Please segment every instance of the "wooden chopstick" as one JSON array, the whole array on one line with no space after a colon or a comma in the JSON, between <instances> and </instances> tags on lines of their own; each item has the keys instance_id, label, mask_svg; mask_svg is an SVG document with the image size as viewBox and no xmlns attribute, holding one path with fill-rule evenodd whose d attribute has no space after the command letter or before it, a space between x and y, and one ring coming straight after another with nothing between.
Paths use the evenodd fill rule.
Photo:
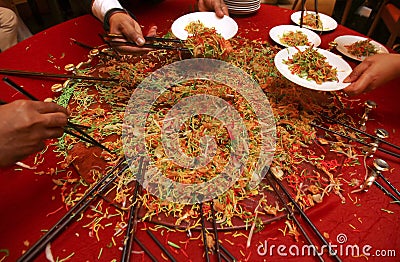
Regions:
<instances>
[{"instance_id":1,"label":"wooden chopstick","mask_svg":"<svg viewBox=\"0 0 400 262\"><path fill-rule=\"evenodd\" d=\"M64 128L64 132L77 138L82 140L95 146L97 146L109 152L109 153L113 153L110 150L90 136L90 135L83 131L79 126L68 121L67 123L67 127L68 127L75 130L76 131L82 135L78 135L72 132L65 127ZM8 78L4 76L3 81L10 86L25 96L34 101L40 101L40 100L28 92L21 86L20 86Z\"/></svg>"},{"instance_id":2,"label":"wooden chopstick","mask_svg":"<svg viewBox=\"0 0 400 262\"><path fill-rule=\"evenodd\" d=\"M0 69L0 74L7 75L19 76L36 77L48 78L65 79L77 79L91 81L109 81L118 82L119 80L120 79L112 78L106 78L87 76L72 75L60 74L41 72L35 72L19 70L7 69Z\"/></svg>"},{"instance_id":3,"label":"wooden chopstick","mask_svg":"<svg viewBox=\"0 0 400 262\"><path fill-rule=\"evenodd\" d=\"M107 174L88 191L56 224L50 229L29 249L16 261L21 262L26 262L33 261L46 246L48 243L52 242L59 233L67 227L70 222L76 218L78 218L80 213L84 211L93 200L99 195L108 189L109 185L130 166L128 164L124 164L121 170L115 176L114 173L125 161L123 158L117 165L113 167L111 171Z\"/></svg>"}]
</instances>

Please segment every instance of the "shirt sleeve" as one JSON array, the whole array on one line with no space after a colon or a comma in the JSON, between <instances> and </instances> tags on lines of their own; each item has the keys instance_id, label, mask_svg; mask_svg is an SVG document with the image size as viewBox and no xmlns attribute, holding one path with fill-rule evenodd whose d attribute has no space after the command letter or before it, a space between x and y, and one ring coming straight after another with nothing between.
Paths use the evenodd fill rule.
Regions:
<instances>
[{"instance_id":1,"label":"shirt sleeve","mask_svg":"<svg viewBox=\"0 0 400 262\"><path fill-rule=\"evenodd\" d=\"M94 16L98 18L101 22L104 22L104 17L108 10L109 11L110 9L119 8L123 8L119 2L118 0L94 0L92 3L92 7L91 9Z\"/></svg>"}]
</instances>

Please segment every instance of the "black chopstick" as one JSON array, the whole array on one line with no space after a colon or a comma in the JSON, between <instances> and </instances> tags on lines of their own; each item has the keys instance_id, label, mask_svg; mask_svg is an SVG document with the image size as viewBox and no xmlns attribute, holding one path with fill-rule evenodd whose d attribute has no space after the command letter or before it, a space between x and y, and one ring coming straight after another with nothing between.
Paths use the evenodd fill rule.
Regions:
<instances>
[{"instance_id":1,"label":"black chopstick","mask_svg":"<svg viewBox=\"0 0 400 262\"><path fill-rule=\"evenodd\" d=\"M395 196L389 191L378 182L375 179L373 183L381 190L387 195L395 201L395 203L400 205L400 199Z\"/></svg>"},{"instance_id":2,"label":"black chopstick","mask_svg":"<svg viewBox=\"0 0 400 262\"><path fill-rule=\"evenodd\" d=\"M139 193L141 185L140 185L138 181L136 181L134 192L132 197L132 201L129 214L128 226L127 226L125 239L124 240L124 244L123 248L121 261L124 262L129 262L130 260L131 251L132 247L132 243L135 236L138 216L138 213L140 206L137 200L137 197ZM143 175L143 157L141 157L139 161L138 174Z\"/></svg>"},{"instance_id":3,"label":"black chopstick","mask_svg":"<svg viewBox=\"0 0 400 262\"><path fill-rule=\"evenodd\" d=\"M139 47L136 43L128 41L120 41L110 40L112 41L105 40L106 43L112 46L112 45L121 46L131 46L144 48L161 49L173 50L189 52L189 49L184 47L180 47L164 45L160 44L153 44L145 43L144 45L140 46Z\"/></svg>"},{"instance_id":4,"label":"black chopstick","mask_svg":"<svg viewBox=\"0 0 400 262\"><path fill-rule=\"evenodd\" d=\"M330 129L316 124L311 122L310 125L312 126L323 130L334 134L342 137L353 141L369 147L371 146L370 144L363 141L346 135L340 132L335 131ZM390 151L380 147L378 147L377 150L395 157L400 158L400 154Z\"/></svg>"},{"instance_id":5,"label":"black chopstick","mask_svg":"<svg viewBox=\"0 0 400 262\"><path fill-rule=\"evenodd\" d=\"M318 0L315 0L314 4L315 6L316 22L316 28L319 28L318 24L320 23L318 23L319 21L318 5Z\"/></svg>"},{"instance_id":6,"label":"black chopstick","mask_svg":"<svg viewBox=\"0 0 400 262\"><path fill-rule=\"evenodd\" d=\"M199 204L200 210L201 222L202 230L203 242L205 254L206 261L209 262L210 260L210 258L208 252L208 246L206 232L205 221L203 209L203 203L201 203Z\"/></svg>"},{"instance_id":7,"label":"black chopstick","mask_svg":"<svg viewBox=\"0 0 400 262\"><path fill-rule=\"evenodd\" d=\"M70 131L66 128L64 126L64 132L70 135L82 140L95 146L97 146L110 153L112 153L113 152L101 144L81 129L79 126L68 121L67 123L67 127L69 127L73 129L83 136L78 135ZM25 96L34 101L40 101L40 100L28 92L21 86L20 86L8 78L9 77L5 77L4 76L3 81L10 86ZM84 140L81 136L85 137Z\"/></svg>"},{"instance_id":8,"label":"black chopstick","mask_svg":"<svg viewBox=\"0 0 400 262\"><path fill-rule=\"evenodd\" d=\"M20 86L11 80L7 77L3 77L3 81L10 86L28 98L34 101L40 101L40 100L28 92Z\"/></svg>"},{"instance_id":9,"label":"black chopstick","mask_svg":"<svg viewBox=\"0 0 400 262\"><path fill-rule=\"evenodd\" d=\"M183 43L183 41L179 39L174 38L170 38L156 37L145 36L144 39L147 41L167 42L182 43ZM105 34L100 36L104 39L108 39L107 38L113 39L122 39L126 40L126 38L124 35L120 34Z\"/></svg>"},{"instance_id":10,"label":"black chopstick","mask_svg":"<svg viewBox=\"0 0 400 262\"><path fill-rule=\"evenodd\" d=\"M106 78L96 77L86 76L72 75L60 74L41 72L36 72L19 70L7 69L0 69L0 74L7 75L19 76L24 77L24 76L29 77L51 78L60 79L74 79L92 81L105 81L118 82L119 80L120 79L112 78Z\"/></svg>"},{"instance_id":11,"label":"black chopstick","mask_svg":"<svg viewBox=\"0 0 400 262\"><path fill-rule=\"evenodd\" d=\"M87 44L80 42L73 38L70 38L71 41L75 44L81 47L88 49L95 49L95 47L87 45Z\"/></svg>"},{"instance_id":12,"label":"black chopstick","mask_svg":"<svg viewBox=\"0 0 400 262\"><path fill-rule=\"evenodd\" d=\"M379 171L378 175L383 181L384 179L384 181L396 194L396 195L400 197L400 193L391 183L388 179L386 179Z\"/></svg>"},{"instance_id":13,"label":"black chopstick","mask_svg":"<svg viewBox=\"0 0 400 262\"><path fill-rule=\"evenodd\" d=\"M343 126L357 132L369 137L380 142L388 145L392 147L400 150L400 146L393 144L385 140L370 134L366 132L349 125L341 121L330 117L324 114L320 113L319 114L319 115L333 122Z\"/></svg>"},{"instance_id":14,"label":"black chopstick","mask_svg":"<svg viewBox=\"0 0 400 262\"><path fill-rule=\"evenodd\" d=\"M278 185L279 187L290 201L298 212L299 212L301 216L304 220L311 228L318 237L328 249L329 254L334 257L336 261L340 262L342 261L335 251L333 250L331 246L310 219L305 213L295 200L283 185L280 180L275 177L272 173L273 172L269 172L270 176Z\"/></svg>"},{"instance_id":15,"label":"black chopstick","mask_svg":"<svg viewBox=\"0 0 400 262\"><path fill-rule=\"evenodd\" d=\"M304 14L305 4L306 0L302 0L301 5L301 11L300 24L300 28L304 27L303 26L303 24L304 16L303 18Z\"/></svg>"},{"instance_id":16,"label":"black chopstick","mask_svg":"<svg viewBox=\"0 0 400 262\"><path fill-rule=\"evenodd\" d=\"M212 221L215 238L215 247L217 255L218 261L219 262L221 261L220 242L219 244L218 234L218 231L216 223L216 218L215 213L213 200L210 201L210 206L212 218Z\"/></svg>"},{"instance_id":17,"label":"black chopstick","mask_svg":"<svg viewBox=\"0 0 400 262\"><path fill-rule=\"evenodd\" d=\"M149 229L145 231L148 233L148 234L158 246L167 256L172 262L176 262L175 258L171 255L168 251L160 242L150 230Z\"/></svg>"},{"instance_id":18,"label":"black chopstick","mask_svg":"<svg viewBox=\"0 0 400 262\"><path fill-rule=\"evenodd\" d=\"M145 37L145 40L150 41L165 42L182 43L183 43L183 41L179 39L171 38L154 37Z\"/></svg>"},{"instance_id":19,"label":"black chopstick","mask_svg":"<svg viewBox=\"0 0 400 262\"><path fill-rule=\"evenodd\" d=\"M273 182L270 178L268 174L267 175L266 177L273 189L275 193L278 197L281 202L284 206L289 216L296 224L309 244L311 245L314 250L314 255L316 254L318 257L320 261L324 261L324 260L317 250L317 248L310 238L307 233L302 226L294 214L292 210L286 203L286 202ZM273 176L273 174L270 175Z\"/></svg>"},{"instance_id":20,"label":"black chopstick","mask_svg":"<svg viewBox=\"0 0 400 262\"><path fill-rule=\"evenodd\" d=\"M133 238L133 239L140 247L148 256L153 262L158 262L158 261L146 247L141 241L136 238Z\"/></svg>"},{"instance_id":21,"label":"black chopstick","mask_svg":"<svg viewBox=\"0 0 400 262\"><path fill-rule=\"evenodd\" d=\"M94 200L96 196L107 190L110 184L121 174L129 167L126 163L118 173L118 174L113 176L114 172L126 161L123 158L117 165L113 167L111 171L107 174L88 191L62 218L50 229L29 249L16 261L21 262L25 262L33 261L36 256L45 248L47 244L53 241L53 240L73 219L78 217L80 213L84 211L90 203Z\"/></svg>"}]
</instances>

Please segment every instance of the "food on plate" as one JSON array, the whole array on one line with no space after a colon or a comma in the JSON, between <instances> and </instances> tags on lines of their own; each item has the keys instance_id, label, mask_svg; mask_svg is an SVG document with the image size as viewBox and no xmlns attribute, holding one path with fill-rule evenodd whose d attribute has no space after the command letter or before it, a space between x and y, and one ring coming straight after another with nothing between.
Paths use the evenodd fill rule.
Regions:
<instances>
[{"instance_id":1,"label":"food on plate","mask_svg":"<svg viewBox=\"0 0 400 262\"><path fill-rule=\"evenodd\" d=\"M323 29L323 25L322 20L321 20L319 15L317 15L314 13L306 13L303 17L303 25L304 25L310 28L315 29L321 30Z\"/></svg>"},{"instance_id":2,"label":"food on plate","mask_svg":"<svg viewBox=\"0 0 400 262\"><path fill-rule=\"evenodd\" d=\"M307 45L310 46L311 44L308 39L307 35L305 34L301 31L297 30L298 31L290 31L283 33L283 34L280 38L281 43L282 43L288 46L303 46Z\"/></svg>"},{"instance_id":3,"label":"food on plate","mask_svg":"<svg viewBox=\"0 0 400 262\"><path fill-rule=\"evenodd\" d=\"M190 51L194 57L216 58L219 59L226 59L232 51L232 47L229 41L224 39L216 30L215 28L210 28L206 27L199 21L195 22L192 22L187 25L185 29L190 33L186 41L185 40L185 45Z\"/></svg>"},{"instance_id":4,"label":"food on plate","mask_svg":"<svg viewBox=\"0 0 400 262\"><path fill-rule=\"evenodd\" d=\"M371 55L377 54L378 50L376 49L375 45L372 44L370 39L365 39L367 40L362 40L354 42L354 43L349 45L345 45L345 46L347 50L350 54L355 56L359 58L364 57L373 56Z\"/></svg>"},{"instance_id":5,"label":"food on plate","mask_svg":"<svg viewBox=\"0 0 400 262\"><path fill-rule=\"evenodd\" d=\"M292 55L292 57L287 60L284 60L284 63L287 64L291 73L297 75L302 78L315 81L318 85L328 81L338 81L337 73L337 69L328 63L326 57L319 53L318 50L312 47L308 47L303 51L297 48L298 52Z\"/></svg>"}]
</instances>

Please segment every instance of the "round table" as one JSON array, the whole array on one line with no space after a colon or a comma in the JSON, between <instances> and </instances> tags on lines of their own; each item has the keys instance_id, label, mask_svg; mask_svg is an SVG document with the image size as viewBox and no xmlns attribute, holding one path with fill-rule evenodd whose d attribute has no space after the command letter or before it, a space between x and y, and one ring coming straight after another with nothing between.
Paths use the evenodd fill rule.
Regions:
<instances>
[{"instance_id":1,"label":"round table","mask_svg":"<svg viewBox=\"0 0 400 262\"><path fill-rule=\"evenodd\" d=\"M56 163L60 160L50 147L42 156L43 163L38 166L36 170L29 170L14 166L0 170L0 261L14 261L48 229L67 212L61 199L60 189L51 181L56 175ZM400 234L396 227L400 223L399 206L395 204L375 186L366 193L352 194L345 193L346 203L342 203L338 197L333 195L327 198L320 207L309 209L306 213L337 251L344 261L364 261L363 256L356 258L351 250L357 247L370 253L369 261L399 261L394 255L400 252ZM57 73L63 73L64 65L86 60L88 50L74 44L71 38L92 46L103 44L98 34L103 33L102 24L90 15L85 15L55 26L37 34L0 54L0 68ZM308 244L302 236L297 243L289 236L284 236L279 229L285 228L284 219L267 225L261 232L254 234L250 247L246 249L246 244L248 231L220 232L219 238L226 248L240 261L309 261L317 260L309 256L296 256L296 249ZM55 258L62 259L71 255L71 261L108 261L120 259L122 242L113 244L114 227L105 227L100 233L98 241L88 228L90 220L85 218L73 223L50 244ZM400 97L399 80L389 83L375 91L354 98L354 115L360 116L363 111L363 103L368 99L374 100L378 105L367 124L367 131L371 134L376 127L385 128L390 134L388 141L399 145L400 111L396 97ZM152 25L157 25L159 32L166 33L175 19L195 9L193 3L182 0L168 0L156 4L144 3L134 3L129 7L135 14L142 25L144 33ZM269 30L276 25L291 24L290 16L293 11L264 4L256 14L245 16L232 16L239 26L239 35L251 39L266 40L273 44L268 34ZM201 240L191 241L186 245L181 243L187 240L186 234L159 229L155 234L178 261L205 261ZM40 99L53 96L49 88L58 80L11 77ZM139 223L136 235L154 254L160 262L164 260L160 250L143 230L151 225L147 223ZM347 34L362 35L340 25L336 30L321 34L322 43L320 48L328 48L328 43L338 36ZM386 174L394 185L400 185L400 177L396 176L400 167L399 160L378 152L376 156L385 159L393 169ZM0 82L0 99L8 102L24 98L5 84ZM148 257L140 252L141 248L134 244L133 258L148 261ZM168 240L179 244L183 248L177 249L166 244ZM31 165L34 160L34 155L23 162ZM104 224L112 223L114 218L104 218ZM45 261L44 251L36 261ZM268 247L268 252L263 253L260 245ZM346 59L353 68L358 63ZM198 237L200 232L194 232L192 237ZM212 261L216 261L216 257L212 255Z\"/></svg>"}]
</instances>

